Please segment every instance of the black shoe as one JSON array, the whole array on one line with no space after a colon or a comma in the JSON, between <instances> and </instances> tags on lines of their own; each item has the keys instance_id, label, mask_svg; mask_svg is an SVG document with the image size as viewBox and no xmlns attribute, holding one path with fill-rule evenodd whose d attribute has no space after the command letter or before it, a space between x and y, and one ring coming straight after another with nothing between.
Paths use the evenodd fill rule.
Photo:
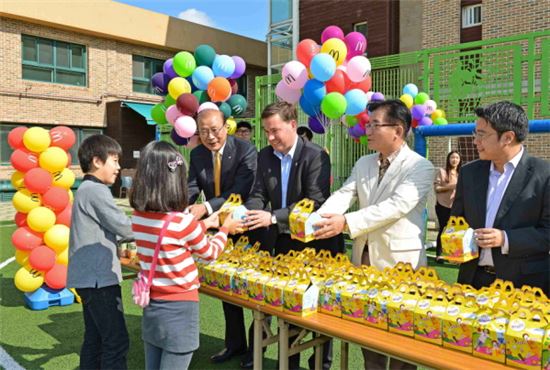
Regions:
<instances>
[{"instance_id":1,"label":"black shoe","mask_svg":"<svg viewBox=\"0 0 550 370\"><path fill-rule=\"evenodd\" d=\"M225 348L224 349L210 357L210 360L215 363L221 363L229 360L233 357L242 355L247 352L245 351L247 350L232 350Z\"/></svg>"},{"instance_id":2,"label":"black shoe","mask_svg":"<svg viewBox=\"0 0 550 370\"><path fill-rule=\"evenodd\" d=\"M437 258L436 256L435 262L439 264L444 264L445 261L444 258L438 256Z\"/></svg>"},{"instance_id":3,"label":"black shoe","mask_svg":"<svg viewBox=\"0 0 550 370\"><path fill-rule=\"evenodd\" d=\"M240 363L240 367L244 369L252 369L254 363L252 357L251 357L247 355Z\"/></svg>"}]
</instances>

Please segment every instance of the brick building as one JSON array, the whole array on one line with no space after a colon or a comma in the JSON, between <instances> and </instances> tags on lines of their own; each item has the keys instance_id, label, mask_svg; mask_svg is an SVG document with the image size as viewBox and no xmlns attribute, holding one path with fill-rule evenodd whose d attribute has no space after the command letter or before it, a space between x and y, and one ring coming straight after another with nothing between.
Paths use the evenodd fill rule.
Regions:
<instances>
[{"instance_id":1,"label":"brick building","mask_svg":"<svg viewBox=\"0 0 550 370\"><path fill-rule=\"evenodd\" d=\"M130 107L148 107L161 101L161 97L153 94L148 81L152 74L162 69L162 62L182 50L192 51L200 44L210 44L219 54L240 55L247 63L247 72L240 82L240 93L246 94L249 105L245 117L254 117L254 77L266 74L266 43L109 0L73 1L69 7L63 2L38 2L23 0L6 2L0 8L0 72L3 77L0 81L0 179L3 191L10 189L9 179L12 171L9 162L11 151L7 144L7 134L14 127L19 125L52 127L63 124L75 129L78 144L88 135L100 132L107 133L121 142L124 151L121 166L129 168L136 166L133 153L155 137L155 125L147 125L146 118ZM71 149L73 168L78 172L77 147Z\"/></svg>"}]
</instances>

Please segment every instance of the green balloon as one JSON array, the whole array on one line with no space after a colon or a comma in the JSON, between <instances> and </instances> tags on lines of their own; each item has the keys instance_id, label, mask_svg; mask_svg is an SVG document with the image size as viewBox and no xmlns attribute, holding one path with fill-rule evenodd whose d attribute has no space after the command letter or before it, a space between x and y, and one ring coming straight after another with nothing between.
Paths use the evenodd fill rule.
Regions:
<instances>
[{"instance_id":1,"label":"green balloon","mask_svg":"<svg viewBox=\"0 0 550 370\"><path fill-rule=\"evenodd\" d=\"M368 146L368 137L366 135L359 137L359 141L361 145Z\"/></svg>"},{"instance_id":2,"label":"green balloon","mask_svg":"<svg viewBox=\"0 0 550 370\"><path fill-rule=\"evenodd\" d=\"M436 118L433 122L434 125L444 125L448 124L448 121L443 117L440 117Z\"/></svg>"},{"instance_id":3,"label":"green balloon","mask_svg":"<svg viewBox=\"0 0 550 370\"><path fill-rule=\"evenodd\" d=\"M321 103L321 110L328 118L333 119L337 119L341 117L345 112L347 107L347 103L345 97L341 93L335 92L331 92L324 97Z\"/></svg>"},{"instance_id":4,"label":"green balloon","mask_svg":"<svg viewBox=\"0 0 550 370\"><path fill-rule=\"evenodd\" d=\"M175 104L176 102L176 100L169 94L168 93L165 97L164 102L163 100L163 104L167 109L170 106Z\"/></svg>"},{"instance_id":5,"label":"green balloon","mask_svg":"<svg viewBox=\"0 0 550 370\"><path fill-rule=\"evenodd\" d=\"M243 114L246 110L248 105L246 100L242 95L238 94L233 94L228 100L227 102L230 106L232 111L232 115L236 117L237 117Z\"/></svg>"},{"instance_id":6,"label":"green balloon","mask_svg":"<svg viewBox=\"0 0 550 370\"><path fill-rule=\"evenodd\" d=\"M424 104L427 100L431 99L430 98L428 94L424 92L419 92L414 99L414 103L417 104Z\"/></svg>"},{"instance_id":7,"label":"green balloon","mask_svg":"<svg viewBox=\"0 0 550 370\"><path fill-rule=\"evenodd\" d=\"M196 64L195 59L192 54L186 51L181 51L176 54L173 59L173 67L175 71L179 76L183 77L187 77L191 75L196 68Z\"/></svg>"},{"instance_id":8,"label":"green balloon","mask_svg":"<svg viewBox=\"0 0 550 370\"><path fill-rule=\"evenodd\" d=\"M210 98L206 90L197 90L192 93L195 96L199 102L199 104L210 101Z\"/></svg>"},{"instance_id":9,"label":"green balloon","mask_svg":"<svg viewBox=\"0 0 550 370\"><path fill-rule=\"evenodd\" d=\"M227 103L225 102L223 102L219 104L219 110L224 114L224 118L226 119L230 117L232 112L231 106Z\"/></svg>"},{"instance_id":10,"label":"green balloon","mask_svg":"<svg viewBox=\"0 0 550 370\"><path fill-rule=\"evenodd\" d=\"M200 45L196 48L194 53L196 61L198 66L205 66L212 67L212 65L216 56L216 53L214 49L209 45L203 44L201 45Z\"/></svg>"},{"instance_id":11,"label":"green balloon","mask_svg":"<svg viewBox=\"0 0 550 370\"><path fill-rule=\"evenodd\" d=\"M167 122L165 115L166 109L166 107L161 103L154 105L151 111L151 116L156 123L159 124L166 124Z\"/></svg>"},{"instance_id":12,"label":"green balloon","mask_svg":"<svg viewBox=\"0 0 550 370\"><path fill-rule=\"evenodd\" d=\"M346 124L350 127L356 126L354 125L357 124L358 120L357 117L356 117L352 115L346 115L345 120Z\"/></svg>"}]
</instances>

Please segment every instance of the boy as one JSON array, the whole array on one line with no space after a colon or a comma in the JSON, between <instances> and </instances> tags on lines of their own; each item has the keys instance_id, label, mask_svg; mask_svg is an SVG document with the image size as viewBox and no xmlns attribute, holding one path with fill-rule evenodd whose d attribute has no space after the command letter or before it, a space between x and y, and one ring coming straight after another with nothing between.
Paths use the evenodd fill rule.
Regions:
<instances>
[{"instance_id":1,"label":"boy","mask_svg":"<svg viewBox=\"0 0 550 370\"><path fill-rule=\"evenodd\" d=\"M127 369L126 358L129 346L129 340L123 312L120 283L121 279L121 267L116 252L116 235L126 238L133 237L130 220L115 204L108 186L114 183L120 169L118 159L122 152L120 145L110 137L102 135L93 135L84 140L78 152L79 161L85 176L76 193L72 209L67 286L75 288L82 299L85 331L80 356L80 369Z\"/></svg>"}]
</instances>

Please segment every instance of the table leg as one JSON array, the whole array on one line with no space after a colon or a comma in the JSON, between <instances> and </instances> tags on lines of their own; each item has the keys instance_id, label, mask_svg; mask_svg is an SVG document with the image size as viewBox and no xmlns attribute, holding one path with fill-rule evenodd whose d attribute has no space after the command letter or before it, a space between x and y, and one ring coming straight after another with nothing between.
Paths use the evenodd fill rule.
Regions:
<instances>
[{"instance_id":1,"label":"table leg","mask_svg":"<svg viewBox=\"0 0 550 370\"><path fill-rule=\"evenodd\" d=\"M323 344L325 343L322 343L315 345L315 370L321 370L322 368L323 348ZM316 337L320 337L320 334L315 333L314 336Z\"/></svg>"},{"instance_id":2,"label":"table leg","mask_svg":"<svg viewBox=\"0 0 550 370\"><path fill-rule=\"evenodd\" d=\"M289 348L289 324L282 319L278 317L279 335L279 370L287 370L289 365L289 354L288 356Z\"/></svg>"},{"instance_id":3,"label":"table leg","mask_svg":"<svg viewBox=\"0 0 550 370\"><path fill-rule=\"evenodd\" d=\"M347 370L348 368L348 361L349 347L349 343L342 340L341 343L341 347L340 366L341 370Z\"/></svg>"},{"instance_id":4,"label":"table leg","mask_svg":"<svg viewBox=\"0 0 550 370\"><path fill-rule=\"evenodd\" d=\"M262 333L263 329L263 322L265 315L261 312L257 310L253 310L254 326L254 336L253 340L254 344L253 359L253 370L262 370L263 352L263 344L262 346L263 337Z\"/></svg>"}]
</instances>

